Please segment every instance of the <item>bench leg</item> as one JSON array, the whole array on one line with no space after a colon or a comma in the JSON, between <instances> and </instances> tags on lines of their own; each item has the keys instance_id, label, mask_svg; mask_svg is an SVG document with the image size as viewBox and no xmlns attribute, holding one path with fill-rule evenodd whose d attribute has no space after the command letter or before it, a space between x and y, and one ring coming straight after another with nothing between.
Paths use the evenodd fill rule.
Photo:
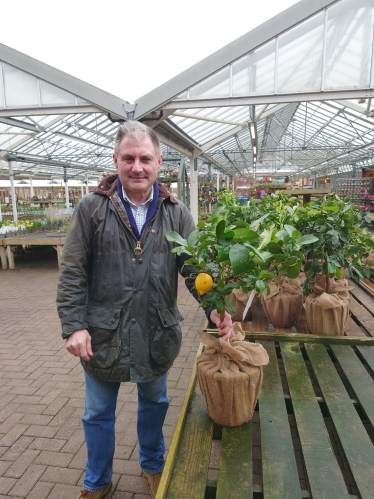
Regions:
<instances>
[{"instance_id":1,"label":"bench leg","mask_svg":"<svg viewBox=\"0 0 374 499\"><path fill-rule=\"evenodd\" d=\"M2 268L3 270L7 270L8 268L7 260L6 251L4 246L0 246L0 255Z\"/></svg>"},{"instance_id":2,"label":"bench leg","mask_svg":"<svg viewBox=\"0 0 374 499\"><path fill-rule=\"evenodd\" d=\"M60 265L62 254L62 252L63 246L59 245L57 246L56 246L58 261L58 266L60 269Z\"/></svg>"},{"instance_id":3,"label":"bench leg","mask_svg":"<svg viewBox=\"0 0 374 499\"><path fill-rule=\"evenodd\" d=\"M12 246L8 245L7 248L7 254L9 266L9 269L13 269L15 268L14 259L14 255L12 250Z\"/></svg>"}]
</instances>

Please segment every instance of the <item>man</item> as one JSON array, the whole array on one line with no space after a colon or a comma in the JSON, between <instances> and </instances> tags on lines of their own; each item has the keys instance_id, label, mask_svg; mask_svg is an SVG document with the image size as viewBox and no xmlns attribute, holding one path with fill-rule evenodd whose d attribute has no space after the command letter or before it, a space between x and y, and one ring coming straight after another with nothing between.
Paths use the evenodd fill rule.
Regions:
<instances>
[{"instance_id":1,"label":"man","mask_svg":"<svg viewBox=\"0 0 374 499\"><path fill-rule=\"evenodd\" d=\"M192 217L183 203L174 199L156 179L162 163L161 147L156 132L141 123L131 121L120 127L116 136L113 158L118 174L106 178L89 194L80 201L74 212L64 247L59 276L57 303L67 350L72 354L81 358L86 380L86 400L83 421L88 455L84 487L78 498L97 499L104 497L110 490L115 439L114 427L117 396L121 382L130 381L138 384L138 416L137 425L140 464L150 485L152 497L155 496L164 465L164 443L162 428L169 404L166 390L167 372L180 351L181 333L179 323L183 320L177 308L177 269L187 278L193 270L183 265L188 256L178 256L170 251L174 244L167 241L166 232L176 231L186 238L195 229ZM231 333L231 318L228 313L221 325L217 311L207 308L205 312L221 329L220 335L227 340ZM193 288L193 280L185 280L189 289Z\"/></svg>"}]
</instances>

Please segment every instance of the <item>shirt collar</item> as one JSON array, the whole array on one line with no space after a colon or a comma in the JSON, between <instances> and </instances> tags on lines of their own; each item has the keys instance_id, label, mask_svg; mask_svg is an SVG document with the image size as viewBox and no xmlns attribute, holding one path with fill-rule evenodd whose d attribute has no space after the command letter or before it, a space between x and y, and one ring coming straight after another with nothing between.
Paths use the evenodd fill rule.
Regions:
<instances>
[{"instance_id":1,"label":"shirt collar","mask_svg":"<svg viewBox=\"0 0 374 499\"><path fill-rule=\"evenodd\" d=\"M145 206L150 204L153 200L154 192L154 188L152 185L152 189L148 198L146 201L138 206L136 205L129 199L127 194L123 186L122 187L122 191L124 200L126 200L132 207L137 208L141 206Z\"/></svg>"}]
</instances>

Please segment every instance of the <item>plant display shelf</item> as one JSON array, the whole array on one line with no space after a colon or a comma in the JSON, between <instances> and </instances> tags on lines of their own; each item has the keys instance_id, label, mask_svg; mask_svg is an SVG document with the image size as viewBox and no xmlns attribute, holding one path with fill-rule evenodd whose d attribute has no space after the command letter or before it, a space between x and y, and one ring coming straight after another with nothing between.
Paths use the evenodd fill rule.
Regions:
<instances>
[{"instance_id":1,"label":"plant display shelf","mask_svg":"<svg viewBox=\"0 0 374 499\"><path fill-rule=\"evenodd\" d=\"M365 189L369 190L370 178L350 178L352 179L344 178L338 178L336 186L336 193L341 197L348 197L354 200L361 200L364 195L365 197Z\"/></svg>"},{"instance_id":2,"label":"plant display shelf","mask_svg":"<svg viewBox=\"0 0 374 499\"><path fill-rule=\"evenodd\" d=\"M374 497L374 448L372 436L374 429L374 338L352 337L321 337L309 335L288 335L276 333L247 332L247 340L260 342L268 352L270 361L263 369L263 382L259 400L251 422L235 428L220 428L206 414L205 402L196 381L196 363L193 369L169 452L156 499L282 499L321 498L328 499L355 498L368 499ZM197 355L203 350L201 344Z\"/></svg>"},{"instance_id":3,"label":"plant display shelf","mask_svg":"<svg viewBox=\"0 0 374 499\"><path fill-rule=\"evenodd\" d=\"M65 242L65 237L60 235L56 237L50 237L47 232L39 232L26 235L5 238L0 240L0 254L2 269L5 270L9 269L12 270L15 268L13 249L16 246L46 246L44 245L53 246L57 253L58 263L59 267L62 253L62 249Z\"/></svg>"},{"instance_id":4,"label":"plant display shelf","mask_svg":"<svg viewBox=\"0 0 374 499\"><path fill-rule=\"evenodd\" d=\"M302 196L303 198L303 205L310 203L312 195L313 196L322 196L327 194L331 194L332 190L331 188L327 188L325 189L298 189L286 190L285 193L295 197L298 196Z\"/></svg>"}]
</instances>

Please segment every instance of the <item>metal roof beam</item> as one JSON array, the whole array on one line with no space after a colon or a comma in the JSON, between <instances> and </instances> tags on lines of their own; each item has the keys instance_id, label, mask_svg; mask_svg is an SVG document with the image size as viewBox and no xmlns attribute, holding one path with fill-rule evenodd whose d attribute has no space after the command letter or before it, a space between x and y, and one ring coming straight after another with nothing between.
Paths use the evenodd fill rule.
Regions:
<instances>
[{"instance_id":1,"label":"metal roof beam","mask_svg":"<svg viewBox=\"0 0 374 499\"><path fill-rule=\"evenodd\" d=\"M2 123L10 126L28 130L38 133L40 131L38 127L36 125L26 122L18 120L8 117L0 117L0 123Z\"/></svg>"}]
</instances>

